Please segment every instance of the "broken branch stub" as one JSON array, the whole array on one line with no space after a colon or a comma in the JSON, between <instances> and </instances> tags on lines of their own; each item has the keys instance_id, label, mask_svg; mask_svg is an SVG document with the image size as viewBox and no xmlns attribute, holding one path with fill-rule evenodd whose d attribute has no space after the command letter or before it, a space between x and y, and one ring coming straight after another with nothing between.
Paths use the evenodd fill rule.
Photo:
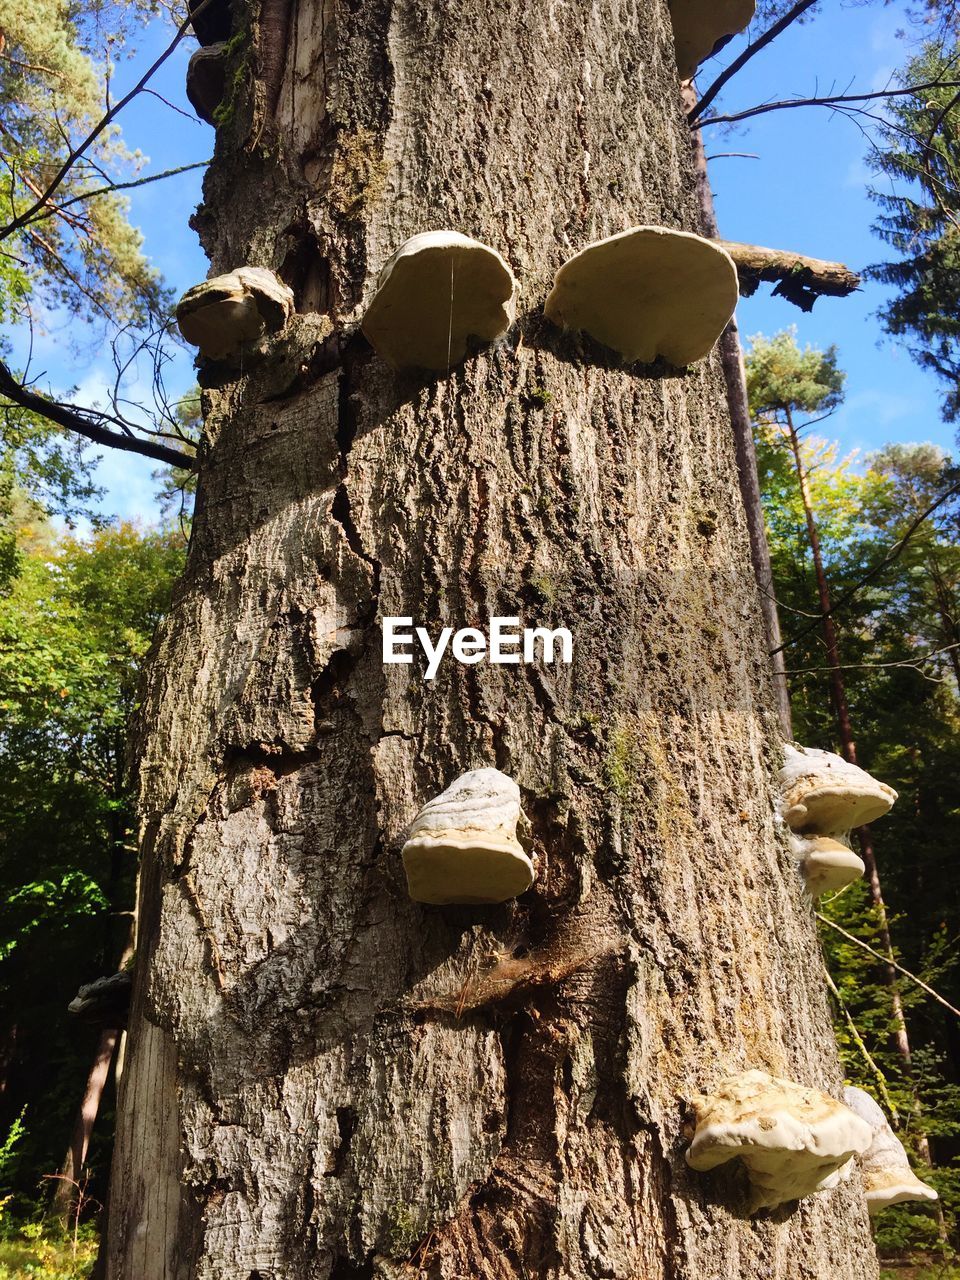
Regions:
<instances>
[{"instance_id":1,"label":"broken branch stub","mask_svg":"<svg viewBox=\"0 0 960 1280\"><path fill-rule=\"evenodd\" d=\"M835 1187L850 1176L853 1156L867 1151L873 1135L869 1125L846 1106L819 1091L754 1070L722 1081L711 1094L694 1097L692 1104L696 1122L695 1133L686 1154L687 1165L700 1172L707 1172L739 1157L747 1168L752 1192L750 1213L777 1206Z\"/></svg>"},{"instance_id":2,"label":"broken branch stub","mask_svg":"<svg viewBox=\"0 0 960 1280\"><path fill-rule=\"evenodd\" d=\"M681 80L688 80L694 75L699 65L731 37L748 27L755 10L755 0L668 0L674 34L678 72Z\"/></svg>"},{"instance_id":3,"label":"broken branch stub","mask_svg":"<svg viewBox=\"0 0 960 1280\"><path fill-rule=\"evenodd\" d=\"M590 245L569 259L559 270L543 310L546 317L563 328L583 331L630 362L652 363L659 355L675 367L683 367L709 354L735 311L738 298L737 271L731 257L714 242L694 234L661 227L639 226Z\"/></svg>"},{"instance_id":4,"label":"broken branch stub","mask_svg":"<svg viewBox=\"0 0 960 1280\"><path fill-rule=\"evenodd\" d=\"M501 903L528 890L534 881L534 865L517 838L517 824L521 817L519 789L514 781L494 768L472 770L458 777L445 791L424 806L413 823L402 852L410 896L417 901L436 905Z\"/></svg>"},{"instance_id":5,"label":"broken branch stub","mask_svg":"<svg viewBox=\"0 0 960 1280\"><path fill-rule=\"evenodd\" d=\"M736 242L717 241L730 255L737 267L741 297L752 297L761 282L774 283L773 296L782 296L805 312L809 312L819 296L845 297L860 289L861 277L842 263L813 258L795 253Z\"/></svg>"},{"instance_id":6,"label":"broken branch stub","mask_svg":"<svg viewBox=\"0 0 960 1280\"><path fill-rule=\"evenodd\" d=\"M444 372L465 360L471 339L485 345L494 342L506 332L514 321L517 287L511 269L503 257L492 248L457 232L444 230L424 233L407 240L389 259L379 275L377 288L362 321L362 331L379 355L396 370L413 369Z\"/></svg>"},{"instance_id":7,"label":"broken branch stub","mask_svg":"<svg viewBox=\"0 0 960 1280\"><path fill-rule=\"evenodd\" d=\"M255 267L241 267L227 274L214 277L195 286L186 292L177 305L176 316L179 329L186 341L198 347L203 356L212 360L227 360L253 349L265 335L282 331L293 312L294 298L293 292L268 269Z\"/></svg>"}]
</instances>

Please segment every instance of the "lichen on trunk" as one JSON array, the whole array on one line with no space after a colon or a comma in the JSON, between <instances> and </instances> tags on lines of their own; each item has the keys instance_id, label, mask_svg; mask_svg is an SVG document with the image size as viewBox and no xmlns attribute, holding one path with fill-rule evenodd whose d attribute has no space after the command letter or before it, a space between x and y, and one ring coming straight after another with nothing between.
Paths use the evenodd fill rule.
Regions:
<instances>
[{"instance_id":1,"label":"lichen on trunk","mask_svg":"<svg viewBox=\"0 0 960 1280\"><path fill-rule=\"evenodd\" d=\"M685 1099L752 1066L839 1094L841 1088L810 909L773 816L778 735L719 363L627 370L599 347L551 328L540 312L555 269L585 243L641 223L700 229L665 2L606 0L587 8L540 0L494 0L483 6L425 0L303 0L243 14L248 39L235 41L234 95L196 221L217 274L245 264L274 269L294 290L298 314L261 361L230 380L207 374L203 460L188 567L178 599L157 640L143 714L141 797L143 876L138 970L110 1203L107 1273L113 1280L393 1277L767 1277L875 1275L862 1192L856 1184L750 1222L742 1176L691 1174L683 1162ZM501 251L521 283L517 323L506 339L437 379L390 372L356 333L379 267L409 235L448 226ZM423 803L468 769L494 766L519 783L539 868L534 890L504 907L423 907L408 899L400 856L405 831ZM380 621L410 615L427 628L486 626L495 614L573 631L572 665L444 665L432 682L418 665L382 664Z\"/></svg>"}]
</instances>

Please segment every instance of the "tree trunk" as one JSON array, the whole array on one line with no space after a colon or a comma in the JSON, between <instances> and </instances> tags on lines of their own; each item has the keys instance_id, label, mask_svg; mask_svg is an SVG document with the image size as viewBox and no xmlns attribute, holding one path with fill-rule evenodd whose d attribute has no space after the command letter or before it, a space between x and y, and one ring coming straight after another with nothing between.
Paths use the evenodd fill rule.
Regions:
<instances>
[{"instance_id":1,"label":"tree trunk","mask_svg":"<svg viewBox=\"0 0 960 1280\"><path fill-rule=\"evenodd\" d=\"M94 1127L120 1032L117 1028L104 1028L100 1033L79 1109L76 1116L69 1146L58 1176L52 1207L52 1214L66 1228L71 1224L75 1210L83 1172Z\"/></svg>"},{"instance_id":2,"label":"tree trunk","mask_svg":"<svg viewBox=\"0 0 960 1280\"><path fill-rule=\"evenodd\" d=\"M737 322L734 316L722 335L718 347L726 388L740 488L749 536L752 563L760 595L760 601L773 673L773 684L782 732L786 741L792 741L792 714L780 623L759 480L744 361ZM720 239L701 129L691 130L698 199L704 231L712 238ZM683 87L684 106L689 110L696 103L696 91L692 81Z\"/></svg>"},{"instance_id":3,"label":"tree trunk","mask_svg":"<svg viewBox=\"0 0 960 1280\"><path fill-rule=\"evenodd\" d=\"M753 1222L745 1216L743 1170L696 1176L683 1163L685 1102L729 1073L756 1066L838 1093L841 1083L810 909L773 814L780 742L718 358L685 371L628 368L542 323L539 309L556 268L588 241L642 222L699 228L695 186L664 0L604 0L592 9L530 0L463 6L420 0L303 3L292 11L264 3L197 220L215 267L284 266L301 313L267 361L206 398L206 441L187 573L157 644L143 718L141 938L111 1193L107 1269L112 1280L243 1280L406 1276L648 1280L876 1276L860 1180ZM522 283L519 324L509 340L438 380L395 375L348 333L383 261L409 234L448 225L504 251ZM505 907L422 908L408 899L398 850L415 811L466 768L494 764L519 781L540 865L535 889ZM427 683L422 665L383 666L379 620L412 615L424 627L486 625L492 613L572 629L572 666L446 665ZM340 344L308 311L329 309Z\"/></svg>"}]
</instances>

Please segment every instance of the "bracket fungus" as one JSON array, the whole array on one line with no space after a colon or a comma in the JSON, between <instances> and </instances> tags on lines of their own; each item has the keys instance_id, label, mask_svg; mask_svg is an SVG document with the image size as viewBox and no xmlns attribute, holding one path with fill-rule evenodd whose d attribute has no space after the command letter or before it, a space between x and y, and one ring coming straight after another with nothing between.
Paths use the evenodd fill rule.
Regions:
<instances>
[{"instance_id":1,"label":"bracket fungus","mask_svg":"<svg viewBox=\"0 0 960 1280\"><path fill-rule=\"evenodd\" d=\"M713 1094L697 1096L693 1101L696 1123L695 1133L685 1156L689 1167L705 1173L738 1157L747 1166L752 1192L750 1213L783 1204L835 1186L850 1176L852 1156L866 1152L872 1139L871 1127L845 1105L816 1090L754 1070L721 1082Z\"/></svg>"},{"instance_id":2,"label":"bracket fungus","mask_svg":"<svg viewBox=\"0 0 960 1280\"><path fill-rule=\"evenodd\" d=\"M713 53L717 45L746 28L754 16L755 0L668 0L674 34L678 72L681 80L690 79L696 72L698 66Z\"/></svg>"},{"instance_id":3,"label":"bracket fungus","mask_svg":"<svg viewBox=\"0 0 960 1280\"><path fill-rule=\"evenodd\" d=\"M809 893L816 898L827 892L839 890L861 878L865 871L865 863L848 845L832 837L822 836L801 837L791 834L790 847L797 859Z\"/></svg>"},{"instance_id":4,"label":"bracket fungus","mask_svg":"<svg viewBox=\"0 0 960 1280\"><path fill-rule=\"evenodd\" d=\"M207 124L215 124L214 114L224 97L226 82L226 45L222 42L197 49L192 55L188 64L186 83L186 94L197 116Z\"/></svg>"},{"instance_id":5,"label":"bracket fungus","mask_svg":"<svg viewBox=\"0 0 960 1280\"><path fill-rule=\"evenodd\" d=\"M416 901L437 905L501 903L528 890L534 881L534 866L515 834L521 816L519 788L514 781L494 768L482 768L462 774L446 790L423 807L411 827L402 854L410 895Z\"/></svg>"},{"instance_id":6,"label":"bracket fungus","mask_svg":"<svg viewBox=\"0 0 960 1280\"><path fill-rule=\"evenodd\" d=\"M116 974L101 978L80 987L76 996L68 1006L68 1012L86 1023L109 1028L126 1028L132 991L133 975L128 969Z\"/></svg>"},{"instance_id":7,"label":"bracket fungus","mask_svg":"<svg viewBox=\"0 0 960 1280\"><path fill-rule=\"evenodd\" d=\"M872 1096L857 1087L847 1087L844 1092L846 1104L871 1127L872 1143L861 1157L868 1210L872 1216L892 1205L907 1201L935 1201L939 1198L936 1190L918 1178L912 1171L905 1149L892 1130L882 1110Z\"/></svg>"},{"instance_id":8,"label":"bracket fungus","mask_svg":"<svg viewBox=\"0 0 960 1280\"><path fill-rule=\"evenodd\" d=\"M257 344L264 335L281 331L293 313L294 297L292 291L266 268L242 267L227 274L208 279L187 291L177 304L176 317L180 332L187 341L200 349L202 355L213 360L223 360L238 355Z\"/></svg>"},{"instance_id":9,"label":"bracket fungus","mask_svg":"<svg viewBox=\"0 0 960 1280\"><path fill-rule=\"evenodd\" d=\"M558 271L543 312L547 318L563 328L582 331L621 355L626 362L652 363L658 355L679 368L709 355L733 314L738 300L738 276L732 257L717 244L695 234L654 226L639 226L589 245L571 258Z\"/></svg>"},{"instance_id":10,"label":"bracket fungus","mask_svg":"<svg viewBox=\"0 0 960 1280\"><path fill-rule=\"evenodd\" d=\"M830 752L785 744L785 761L779 775L783 793L782 813L791 830L827 835L848 831L871 822L887 813L897 798L896 791L875 779L859 767Z\"/></svg>"},{"instance_id":11,"label":"bracket fungus","mask_svg":"<svg viewBox=\"0 0 960 1280\"><path fill-rule=\"evenodd\" d=\"M453 230L425 232L409 239L389 258L378 278L376 290L360 326L372 346L394 369L423 369L435 372L445 371L467 358L469 339L491 344L508 330L515 317L517 285L509 265L496 250Z\"/></svg>"}]
</instances>

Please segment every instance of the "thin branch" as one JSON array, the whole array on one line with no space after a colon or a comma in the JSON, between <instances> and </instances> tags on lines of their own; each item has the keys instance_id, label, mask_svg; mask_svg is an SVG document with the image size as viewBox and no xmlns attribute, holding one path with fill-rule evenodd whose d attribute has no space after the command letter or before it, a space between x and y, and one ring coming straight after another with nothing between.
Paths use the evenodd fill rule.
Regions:
<instances>
[{"instance_id":1,"label":"thin branch","mask_svg":"<svg viewBox=\"0 0 960 1280\"><path fill-rule=\"evenodd\" d=\"M704 119L699 119L691 122L691 128L703 128L710 125L734 123L774 111L798 107L817 106L833 107L838 105L871 101L917 94L936 88L960 88L960 81L947 81L937 80L895 89L889 89L861 94L849 94L780 100L752 107L739 112L726 115L717 115Z\"/></svg>"},{"instance_id":2,"label":"thin branch","mask_svg":"<svg viewBox=\"0 0 960 1280\"><path fill-rule=\"evenodd\" d=\"M818 0L799 0L787 13L747 47L708 87L688 114L688 119L692 124L715 99L723 88L738 71L758 53L815 4Z\"/></svg>"},{"instance_id":3,"label":"thin branch","mask_svg":"<svg viewBox=\"0 0 960 1280\"><path fill-rule=\"evenodd\" d=\"M924 981L898 963L889 956L885 956L820 913L815 911L816 918L839 933L846 939L869 953L885 965L890 965L922 989L944 1007L960 1018L960 1010L950 1003Z\"/></svg>"},{"instance_id":4,"label":"thin branch","mask_svg":"<svg viewBox=\"0 0 960 1280\"><path fill-rule=\"evenodd\" d=\"M939 497L913 521L904 534L854 586L835 601L829 611L818 616L815 623L799 631L791 637L787 638L779 648L772 653L779 652L788 646L795 643L817 628L825 617L835 615L849 604L864 586L899 558L911 538L930 515L951 498L960 493L960 481Z\"/></svg>"},{"instance_id":5,"label":"thin branch","mask_svg":"<svg viewBox=\"0 0 960 1280\"><path fill-rule=\"evenodd\" d=\"M4 363L0 360L0 394L21 407L98 444L142 455L175 467L193 470L199 468L196 457L160 443L111 431L83 416L84 411L74 409L31 391L19 382Z\"/></svg>"},{"instance_id":6,"label":"thin branch","mask_svg":"<svg viewBox=\"0 0 960 1280\"><path fill-rule=\"evenodd\" d=\"M884 1074L870 1053L856 1025L854 1020L829 972L824 968L824 974L827 985L835 999L838 1007L846 1022L851 1036L864 1058L869 1068L875 1076L879 1089L887 1106L888 1110L895 1119L898 1113L888 1091Z\"/></svg>"},{"instance_id":7,"label":"thin branch","mask_svg":"<svg viewBox=\"0 0 960 1280\"><path fill-rule=\"evenodd\" d=\"M912 668L919 671L921 667L935 658L956 649L960 648L960 642L950 644L939 649L934 650L917 658L886 662L850 664L841 664L840 670L872 670L892 668ZM820 673L837 669L836 667L825 666L821 667L794 669L788 669L786 673L791 675Z\"/></svg>"},{"instance_id":8,"label":"thin branch","mask_svg":"<svg viewBox=\"0 0 960 1280\"><path fill-rule=\"evenodd\" d=\"M59 204L50 204L33 219L34 222L58 215L71 206L100 196L139 187L194 170L208 167L210 161L200 161L125 182L109 183L105 186L77 194Z\"/></svg>"}]
</instances>

